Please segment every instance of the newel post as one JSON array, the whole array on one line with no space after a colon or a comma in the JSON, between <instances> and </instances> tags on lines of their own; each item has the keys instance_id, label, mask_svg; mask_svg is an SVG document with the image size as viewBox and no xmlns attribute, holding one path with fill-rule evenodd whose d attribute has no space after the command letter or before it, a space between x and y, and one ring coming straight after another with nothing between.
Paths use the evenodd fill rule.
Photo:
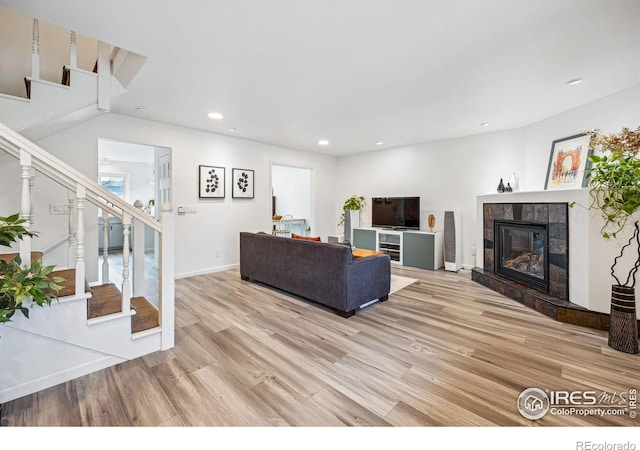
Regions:
<instances>
[{"instance_id":1,"label":"newel post","mask_svg":"<svg viewBox=\"0 0 640 450\"><path fill-rule=\"evenodd\" d=\"M175 300L175 294L174 290L175 282L175 240L175 230L173 210L170 203L166 202L162 204L160 219L163 231L159 233L160 239L159 277L160 287L159 299L160 317L160 325L162 330L161 345L162 351L174 347L175 308L174 304Z\"/></svg>"}]
</instances>

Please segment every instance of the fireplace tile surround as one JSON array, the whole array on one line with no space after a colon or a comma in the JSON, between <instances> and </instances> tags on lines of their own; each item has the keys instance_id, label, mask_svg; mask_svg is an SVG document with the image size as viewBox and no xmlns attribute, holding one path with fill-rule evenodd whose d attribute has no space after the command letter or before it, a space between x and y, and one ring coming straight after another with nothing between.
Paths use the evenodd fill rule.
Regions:
<instances>
[{"instance_id":1,"label":"fireplace tile surround","mask_svg":"<svg viewBox=\"0 0 640 450\"><path fill-rule=\"evenodd\" d=\"M473 280L556 320L606 330L609 326L609 315L602 313L588 310L569 301L569 225L568 202L548 203L526 202L513 202L511 203L486 203L482 204L483 226L483 255L484 269L476 267L471 271ZM495 221L513 221L517 223L538 224L545 225L547 230L549 262L548 266L549 286L548 294L532 287L503 277L496 273L495 248Z\"/></svg>"},{"instance_id":2,"label":"fireplace tile surround","mask_svg":"<svg viewBox=\"0 0 640 450\"><path fill-rule=\"evenodd\" d=\"M575 201L578 205L589 205L591 198L588 188L480 194L476 197L476 224L475 241L476 247L475 266L472 270L472 280L504 295L557 321L604 330L608 330L612 279L609 266L619 251L619 247L602 238L600 231L602 224L598 214L593 214L585 207L568 208L568 215L564 218L556 216L567 209L551 207L545 211L545 204L568 204ZM493 226L485 223L485 204L501 205L505 204L530 205L522 208L522 215L518 216L518 206L516 206L516 217L538 220L547 217L550 223L549 228L554 240L549 245L566 245L566 253L550 248L549 250L567 260L555 261L553 277L555 281L567 278L567 296L562 299L505 278L494 273L493 260L485 261L485 228L489 236L493 237ZM503 210L508 217L509 206L496 206L497 211ZM640 296L640 286L636 286L636 296ZM638 314L638 327L640 331L640 308ZM567 221L568 227L562 221Z\"/></svg>"},{"instance_id":3,"label":"fireplace tile surround","mask_svg":"<svg viewBox=\"0 0 640 450\"><path fill-rule=\"evenodd\" d=\"M496 246L494 232L494 221L514 221L524 223L545 225L548 233L549 263L549 295L560 300L569 300L569 284L568 261L569 253L568 230L568 203L484 203L483 208L483 228L484 270L496 274L496 264L494 260Z\"/></svg>"}]
</instances>

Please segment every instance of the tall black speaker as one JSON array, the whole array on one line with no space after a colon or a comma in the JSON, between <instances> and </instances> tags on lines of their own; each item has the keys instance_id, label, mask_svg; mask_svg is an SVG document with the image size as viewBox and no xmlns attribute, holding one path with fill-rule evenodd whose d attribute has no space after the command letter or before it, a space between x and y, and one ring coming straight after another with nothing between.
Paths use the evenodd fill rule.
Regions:
<instances>
[{"instance_id":1,"label":"tall black speaker","mask_svg":"<svg viewBox=\"0 0 640 450\"><path fill-rule=\"evenodd\" d=\"M459 214L454 211L445 211L444 220L444 254L445 270L456 272L461 269L461 248L459 240L460 233L459 232L460 225Z\"/></svg>"}]
</instances>

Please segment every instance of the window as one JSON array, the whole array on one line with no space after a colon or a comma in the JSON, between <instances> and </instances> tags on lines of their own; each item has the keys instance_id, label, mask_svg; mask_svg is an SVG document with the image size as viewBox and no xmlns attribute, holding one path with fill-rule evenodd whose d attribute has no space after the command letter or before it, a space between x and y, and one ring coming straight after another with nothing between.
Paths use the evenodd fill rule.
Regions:
<instances>
[{"instance_id":1,"label":"window","mask_svg":"<svg viewBox=\"0 0 640 450\"><path fill-rule=\"evenodd\" d=\"M124 199L125 188L125 184L126 180L125 176L109 175L99 175L99 183L105 188L120 198Z\"/></svg>"}]
</instances>

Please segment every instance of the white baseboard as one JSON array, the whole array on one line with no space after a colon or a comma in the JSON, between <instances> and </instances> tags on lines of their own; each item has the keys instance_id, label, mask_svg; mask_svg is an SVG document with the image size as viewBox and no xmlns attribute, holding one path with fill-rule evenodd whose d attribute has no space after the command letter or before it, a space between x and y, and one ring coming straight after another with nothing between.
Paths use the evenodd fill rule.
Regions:
<instances>
[{"instance_id":1,"label":"white baseboard","mask_svg":"<svg viewBox=\"0 0 640 450\"><path fill-rule=\"evenodd\" d=\"M74 367L66 368L58 372L54 373L22 383L0 391L0 404L37 392L97 371L120 363L127 360L113 356L103 356L93 361L79 365Z\"/></svg>"},{"instance_id":2,"label":"white baseboard","mask_svg":"<svg viewBox=\"0 0 640 450\"><path fill-rule=\"evenodd\" d=\"M239 262L235 264L230 264L230 265L214 267L200 270L191 272L186 272L178 274L175 274L175 279L179 279L184 278L212 273L225 271L230 270L234 268L239 266Z\"/></svg>"}]
</instances>

